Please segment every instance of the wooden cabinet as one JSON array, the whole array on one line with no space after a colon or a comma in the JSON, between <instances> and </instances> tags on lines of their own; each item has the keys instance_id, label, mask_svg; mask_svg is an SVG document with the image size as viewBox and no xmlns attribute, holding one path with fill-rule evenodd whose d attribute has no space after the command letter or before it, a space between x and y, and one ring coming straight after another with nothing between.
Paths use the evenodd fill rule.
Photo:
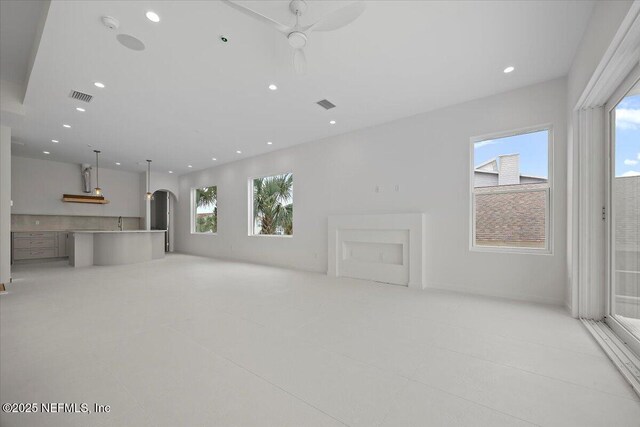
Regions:
<instances>
[{"instance_id":1,"label":"wooden cabinet","mask_svg":"<svg viewBox=\"0 0 640 427\"><path fill-rule=\"evenodd\" d=\"M54 231L35 231L33 232L14 232L13 235L14 238L44 238L55 237L58 233Z\"/></svg>"},{"instance_id":2,"label":"wooden cabinet","mask_svg":"<svg viewBox=\"0 0 640 427\"><path fill-rule=\"evenodd\" d=\"M67 257L68 255L68 241L69 233L67 232L58 232L57 251L57 256L60 257Z\"/></svg>"},{"instance_id":3,"label":"wooden cabinet","mask_svg":"<svg viewBox=\"0 0 640 427\"><path fill-rule=\"evenodd\" d=\"M68 236L67 232L46 231L44 232L14 232L12 238L13 260L25 260L64 257L68 256L67 248Z\"/></svg>"},{"instance_id":4,"label":"wooden cabinet","mask_svg":"<svg viewBox=\"0 0 640 427\"><path fill-rule=\"evenodd\" d=\"M44 248L50 248L57 247L57 236L52 237L44 238L16 238L14 241L14 248L19 249Z\"/></svg>"}]
</instances>

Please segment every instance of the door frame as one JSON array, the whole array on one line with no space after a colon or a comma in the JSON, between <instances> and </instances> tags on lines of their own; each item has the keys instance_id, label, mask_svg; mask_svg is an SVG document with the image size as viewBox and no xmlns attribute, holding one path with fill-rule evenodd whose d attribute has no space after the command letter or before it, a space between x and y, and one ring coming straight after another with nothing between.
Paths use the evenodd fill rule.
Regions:
<instances>
[{"instance_id":1,"label":"door frame","mask_svg":"<svg viewBox=\"0 0 640 427\"><path fill-rule=\"evenodd\" d=\"M580 97L572 109L571 128L568 144L569 171L568 176L570 188L568 222L568 264L569 282L568 305L574 317L599 321L604 319L607 312L606 277L607 266L606 225L602 218L602 210L606 205L605 187L606 173L605 149L607 136L605 105L610 98L640 60L640 1L634 1Z\"/></svg>"},{"instance_id":2,"label":"door frame","mask_svg":"<svg viewBox=\"0 0 640 427\"><path fill-rule=\"evenodd\" d=\"M635 353L640 355L640 339L636 337L619 321L613 315L615 277L615 254L612 243L614 237L615 219L613 208L613 196L612 187L614 182L615 160L615 142L614 115L616 107L640 80L640 63L635 66L610 97L605 105L605 160L606 164L605 181L605 197L606 227L605 235L606 255L606 282L605 313L604 318L606 323Z\"/></svg>"}]
</instances>

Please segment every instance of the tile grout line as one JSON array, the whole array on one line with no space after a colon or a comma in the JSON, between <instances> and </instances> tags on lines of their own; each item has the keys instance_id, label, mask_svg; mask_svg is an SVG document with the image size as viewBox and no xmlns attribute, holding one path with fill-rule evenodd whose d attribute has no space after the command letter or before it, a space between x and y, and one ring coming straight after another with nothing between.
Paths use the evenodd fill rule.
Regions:
<instances>
[{"instance_id":1,"label":"tile grout line","mask_svg":"<svg viewBox=\"0 0 640 427\"><path fill-rule=\"evenodd\" d=\"M409 384L409 380L404 384L403 388L402 386L399 390L398 389L391 400L391 402L384 415L380 421L377 425L377 427L382 427L391 413L392 410L394 405L397 401L400 395L405 391Z\"/></svg>"},{"instance_id":2,"label":"tile grout line","mask_svg":"<svg viewBox=\"0 0 640 427\"><path fill-rule=\"evenodd\" d=\"M597 388L575 383L571 381L535 372L515 366L494 361L471 354L443 347L437 343L432 345L441 350L449 351L499 366L518 370L532 375L536 375L544 378L557 381L614 397L640 402L640 398L635 398L624 396ZM413 380L413 378L356 358L341 352L337 352L327 348L323 345L315 343L304 338L298 338L310 345L318 346L325 351L343 356L355 361L377 369L386 373L399 376L406 379ZM225 310L225 313L268 329L272 329L268 325L264 325L252 319L249 319L242 316ZM580 352L574 352L560 348L545 345L524 340L515 340L544 347L553 348L557 350L581 354L588 356L591 355ZM502 338L511 339L511 337L494 334L488 334ZM407 338L407 341L425 344L418 340ZM472 329L454 325L453 326L472 331ZM421 362L414 372L415 373L420 368ZM319 320L308 322L309 323L317 323ZM599 356L594 356L594 359L599 360Z\"/></svg>"},{"instance_id":3,"label":"tile grout line","mask_svg":"<svg viewBox=\"0 0 640 427\"><path fill-rule=\"evenodd\" d=\"M514 415L469 399L420 381L414 378L410 377L394 372L388 370L372 364L368 362L357 359L349 355L323 348L323 351L342 356L356 362L383 372L388 375L394 375L407 380L407 384L403 387L407 388L409 382L414 382L446 394L463 400L473 404L518 420L537 426L539 425L531 421L520 418ZM383 418L383 421L389 416L391 406ZM414 373L418 371L422 363L414 370ZM305 343L312 344L311 342L304 340ZM400 393L400 389L396 394L396 395ZM378 426L382 425L382 420Z\"/></svg>"},{"instance_id":4,"label":"tile grout line","mask_svg":"<svg viewBox=\"0 0 640 427\"><path fill-rule=\"evenodd\" d=\"M348 427L351 427L346 422L332 415L317 407L313 404L307 401L287 390L269 380L254 372L252 370L225 356L221 355L214 351L204 346L193 338L170 326L166 326L175 332L181 335L201 348L206 352L221 358L246 371L265 382L280 390L308 406L322 413L340 423Z\"/></svg>"},{"instance_id":5,"label":"tile grout line","mask_svg":"<svg viewBox=\"0 0 640 427\"><path fill-rule=\"evenodd\" d=\"M469 399L465 397L457 395L448 391L441 389L404 375L396 373L364 361L355 358L349 355L327 349L320 346L323 351L348 358L353 361L377 370L387 375L397 376L406 380L404 386L394 393L394 399L407 387L409 382L414 382L428 387L432 389L463 400L470 403L501 414L536 426L540 426L532 421L526 420L514 415ZM264 378L258 374L231 359L221 355L214 351L204 346L185 334L186 337L195 342L205 350L236 365L280 389L311 406L326 414L326 412L316 407L312 404ZM392 408L390 403L389 408L377 426L381 426L389 414ZM306 345L317 345L309 341L301 339ZM247 320L260 326L265 327L255 321ZM182 332L168 326L175 332L182 333ZM344 421L336 418L336 420L346 425ZM420 367L421 363L415 370L416 373ZM327 414L333 418L330 414ZM452 350L444 349L450 351Z\"/></svg>"},{"instance_id":6,"label":"tile grout line","mask_svg":"<svg viewBox=\"0 0 640 427\"><path fill-rule=\"evenodd\" d=\"M171 326L176 322L184 319L173 320L173 319L167 322L163 322L157 326L168 328L181 335L182 337L194 342L201 347L208 353L227 361L293 397L298 400L337 421L346 425L343 421L329 414L290 392L231 359L227 357L220 355L216 352L204 346L184 332L175 329ZM510 414L505 413L496 409L444 390L438 388L413 378L417 373L420 368L425 362L424 358L407 378L407 375L398 374L392 371L347 355L340 352L333 351L323 346L319 346L325 351L345 357L355 361L360 364L372 367L379 371L388 373L410 381L469 402L471 403L514 418L519 419ZM470 357L503 367L514 369L545 378L558 381L572 385L623 399L636 400L630 398L585 385L578 384L552 376L542 374L518 367L477 356L460 351L454 350L435 344L433 346L436 348ZM559 347L501 334L489 334L493 336L502 338L516 342L521 342L546 348L551 348L561 351L592 357L596 360L599 356L584 352ZM270 330L274 330L271 326L223 309L222 312L234 318L242 319ZM349 298L349 300L365 306L369 308L375 308L375 305L366 300L355 298ZM436 321L441 324L445 324L454 327L476 332L473 328L452 323ZM406 387L407 382L403 387L399 387L393 396L394 403L398 396ZM382 418L381 425L388 417L391 409L387 409L387 411ZM424 321L425 319L417 316L407 315L408 317ZM423 341L407 338L409 340L423 344ZM144 328L141 333L152 330L152 328ZM109 343L117 341L118 339L107 340ZM192 280L202 280L199 276ZM43 278L37 277L33 280L40 280ZM310 344L318 345L312 342L305 341ZM138 278L141 282L146 279ZM125 386L121 386L126 390L129 391ZM309 321L304 324L308 324L313 321ZM378 291L377 287L372 290Z\"/></svg>"},{"instance_id":7,"label":"tile grout line","mask_svg":"<svg viewBox=\"0 0 640 427\"><path fill-rule=\"evenodd\" d=\"M445 325L466 330L472 332L502 338L519 342L522 342L546 348L551 348L557 350L584 355L598 359L606 359L606 356L599 354L595 354L583 351L576 350L538 342L502 334L490 332L491 333L484 332L465 326L438 320L428 319L430 321L436 322ZM423 321L428 320L423 318L408 314L406 316Z\"/></svg>"},{"instance_id":8,"label":"tile grout line","mask_svg":"<svg viewBox=\"0 0 640 427\"><path fill-rule=\"evenodd\" d=\"M519 367L490 360L482 357L441 346L436 343L432 346L441 350L449 351L499 366L507 368L514 369L533 375L539 376L548 379L557 381L614 397L633 401L640 402L640 398L624 396L605 390L580 384L567 380L535 372ZM413 380L412 376L408 376L366 361L361 360L345 353L332 350L324 345L315 343L305 338L297 338L309 344L318 346L325 351L343 356L358 362L377 369L387 373L411 380ZM423 344L420 340L406 339L409 341ZM422 363L422 361L414 371L413 375L418 371Z\"/></svg>"},{"instance_id":9,"label":"tile grout line","mask_svg":"<svg viewBox=\"0 0 640 427\"><path fill-rule=\"evenodd\" d=\"M489 363L498 366L521 371L531 375L535 375L540 377L578 387L603 394L616 398L638 402L640 403L640 399L623 396L600 389L587 386L559 378L554 377L531 371L521 368L490 360L482 358L477 356L446 348L434 344L434 347L444 350L459 354Z\"/></svg>"},{"instance_id":10,"label":"tile grout line","mask_svg":"<svg viewBox=\"0 0 640 427\"><path fill-rule=\"evenodd\" d=\"M409 379L410 382L414 382L432 389L443 393L463 400L473 404L484 408L521 421L525 422L525 423L540 427L540 425L532 421L521 418L515 415L511 414L481 403L462 396L456 394L451 392L420 381L415 379Z\"/></svg>"},{"instance_id":11,"label":"tile grout line","mask_svg":"<svg viewBox=\"0 0 640 427\"><path fill-rule=\"evenodd\" d=\"M409 382L414 382L446 394L463 400L473 404L518 420L537 426L539 425L531 421L520 418L514 415L469 399L431 385L420 381L412 377L409 377L386 369L362 360L357 359L349 355L340 352L336 352L319 345L324 351L345 357L359 363L383 372L389 375L397 376L407 380L407 384L393 396L397 397L407 386ZM388 416L392 408L390 407L380 423L379 426L383 424L384 421ZM307 344L317 345L304 339L300 339ZM415 369L413 375L420 369L422 362ZM448 349L440 348L449 351L454 351ZM468 356L470 356L462 353L461 354Z\"/></svg>"}]
</instances>

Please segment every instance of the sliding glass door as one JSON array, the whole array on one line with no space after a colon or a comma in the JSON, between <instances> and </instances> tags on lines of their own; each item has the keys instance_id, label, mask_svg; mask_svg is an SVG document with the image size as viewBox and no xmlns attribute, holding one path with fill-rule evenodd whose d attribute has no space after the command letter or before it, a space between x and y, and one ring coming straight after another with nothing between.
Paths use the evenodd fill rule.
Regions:
<instances>
[{"instance_id":1,"label":"sliding glass door","mask_svg":"<svg viewBox=\"0 0 640 427\"><path fill-rule=\"evenodd\" d=\"M632 348L637 349L640 338L640 71L637 66L628 79L609 102L609 142L608 194L609 286L609 303L607 321L610 325Z\"/></svg>"}]
</instances>

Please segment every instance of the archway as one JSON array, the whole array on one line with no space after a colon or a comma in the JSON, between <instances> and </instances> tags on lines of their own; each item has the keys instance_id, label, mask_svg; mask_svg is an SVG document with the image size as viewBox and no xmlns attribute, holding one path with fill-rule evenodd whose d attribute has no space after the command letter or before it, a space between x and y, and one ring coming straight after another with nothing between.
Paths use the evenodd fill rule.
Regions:
<instances>
[{"instance_id":1,"label":"archway","mask_svg":"<svg viewBox=\"0 0 640 427\"><path fill-rule=\"evenodd\" d=\"M150 226L151 230L166 230L165 237L165 252L174 252L175 209L177 205L177 196L172 192L165 189L159 189L154 192L150 208Z\"/></svg>"}]
</instances>

